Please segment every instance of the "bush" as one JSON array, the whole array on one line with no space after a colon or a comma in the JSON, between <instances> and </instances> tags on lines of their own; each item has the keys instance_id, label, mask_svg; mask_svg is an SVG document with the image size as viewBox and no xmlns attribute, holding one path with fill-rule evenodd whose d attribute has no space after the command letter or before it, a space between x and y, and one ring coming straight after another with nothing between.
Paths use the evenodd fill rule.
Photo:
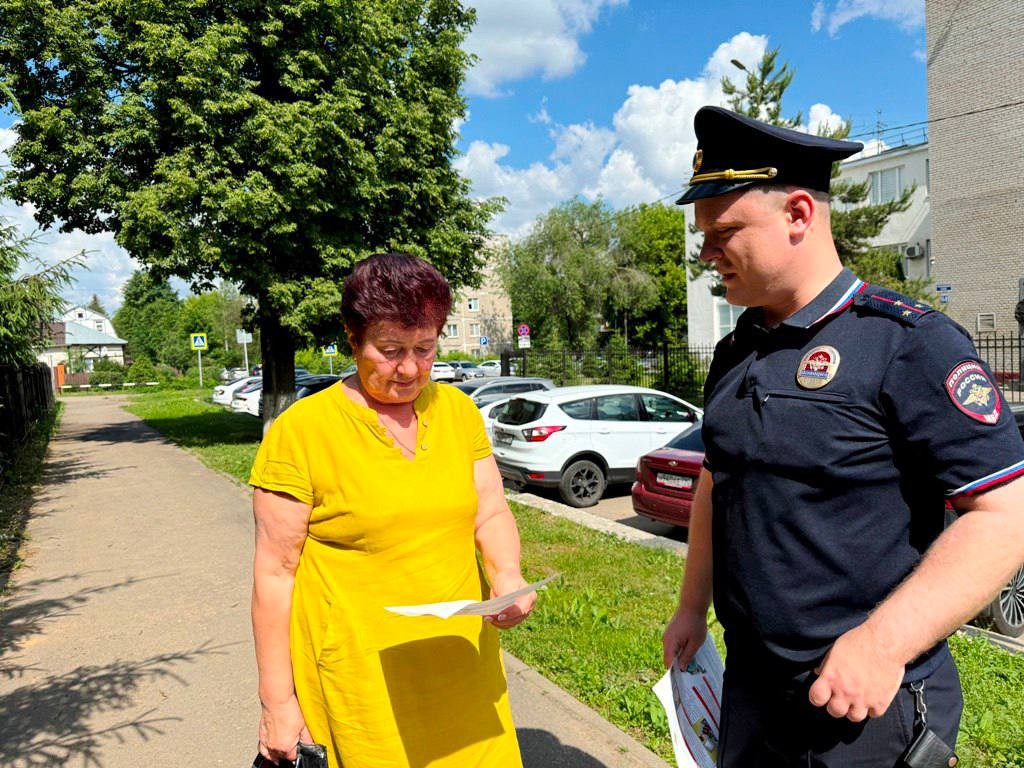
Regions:
<instances>
[{"instance_id":1,"label":"bush","mask_svg":"<svg viewBox=\"0 0 1024 768\"><path fill-rule=\"evenodd\" d=\"M89 384L94 387L103 384L108 384L114 387L121 387L125 380L125 374L123 366L118 366L119 370L95 370L89 374Z\"/></svg>"},{"instance_id":2,"label":"bush","mask_svg":"<svg viewBox=\"0 0 1024 768\"><path fill-rule=\"evenodd\" d=\"M120 363L112 359L106 357L102 357L94 362L93 368L93 372L124 372L124 366Z\"/></svg>"},{"instance_id":3,"label":"bush","mask_svg":"<svg viewBox=\"0 0 1024 768\"><path fill-rule=\"evenodd\" d=\"M141 357L133 362L126 375L126 380L130 382L141 383L157 380L158 376L156 368L152 362L148 357Z\"/></svg>"}]
</instances>

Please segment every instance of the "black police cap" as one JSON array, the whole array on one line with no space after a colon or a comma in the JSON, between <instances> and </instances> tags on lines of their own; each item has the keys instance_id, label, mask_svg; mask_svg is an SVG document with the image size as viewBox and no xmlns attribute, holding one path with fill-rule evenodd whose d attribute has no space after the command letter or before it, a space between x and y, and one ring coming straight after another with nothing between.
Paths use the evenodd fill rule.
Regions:
<instances>
[{"instance_id":1,"label":"black police cap","mask_svg":"<svg viewBox=\"0 0 1024 768\"><path fill-rule=\"evenodd\" d=\"M675 203L682 205L698 199L713 197L758 184L785 184L823 191L829 191L832 164L862 150L863 144L817 136L765 123L719 107L704 106L695 114L694 124L698 146L693 162L694 173L685 192Z\"/></svg>"}]
</instances>

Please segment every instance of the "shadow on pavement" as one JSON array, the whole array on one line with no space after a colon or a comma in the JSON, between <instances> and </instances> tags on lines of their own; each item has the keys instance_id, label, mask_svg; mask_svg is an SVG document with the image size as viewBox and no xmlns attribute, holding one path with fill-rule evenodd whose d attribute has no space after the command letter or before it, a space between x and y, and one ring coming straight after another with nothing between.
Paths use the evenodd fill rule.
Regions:
<instances>
[{"instance_id":1,"label":"shadow on pavement","mask_svg":"<svg viewBox=\"0 0 1024 768\"><path fill-rule=\"evenodd\" d=\"M557 737L546 731L535 729L516 729L523 760L524 768L613 768L575 747L563 744Z\"/></svg>"}]
</instances>

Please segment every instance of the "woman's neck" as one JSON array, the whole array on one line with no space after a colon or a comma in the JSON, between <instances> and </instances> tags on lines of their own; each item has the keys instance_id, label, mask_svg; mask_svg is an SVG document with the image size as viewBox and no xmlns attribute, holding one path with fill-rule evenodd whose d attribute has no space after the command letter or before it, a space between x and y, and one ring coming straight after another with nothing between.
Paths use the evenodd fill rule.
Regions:
<instances>
[{"instance_id":1,"label":"woman's neck","mask_svg":"<svg viewBox=\"0 0 1024 768\"><path fill-rule=\"evenodd\" d=\"M396 420L403 420L415 415L414 401L399 403L386 403L376 400L367 392L360 379L358 373L345 381L344 385L347 392L357 403L370 408L380 415L384 415Z\"/></svg>"}]
</instances>

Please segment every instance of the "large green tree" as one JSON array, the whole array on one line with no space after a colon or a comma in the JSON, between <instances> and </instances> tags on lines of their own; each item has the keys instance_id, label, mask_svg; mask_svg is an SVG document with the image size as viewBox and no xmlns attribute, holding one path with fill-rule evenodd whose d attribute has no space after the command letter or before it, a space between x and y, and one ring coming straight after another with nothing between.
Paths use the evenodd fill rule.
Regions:
<instances>
[{"instance_id":1,"label":"large green tree","mask_svg":"<svg viewBox=\"0 0 1024 768\"><path fill-rule=\"evenodd\" d=\"M29 365L35 362L35 355L46 346L48 333L47 324L55 319L66 307L60 292L71 284L70 272L83 263L80 256L49 266L35 260L30 254L31 239L19 234L14 226L0 220L0 365Z\"/></svg>"},{"instance_id":2,"label":"large green tree","mask_svg":"<svg viewBox=\"0 0 1024 768\"><path fill-rule=\"evenodd\" d=\"M339 284L356 260L378 250L401 249L430 258L456 287L475 280L487 222L497 206L470 200L467 183L452 168L455 120L466 112L459 88L470 57L460 47L475 15L455 0L266 0L216 4L198 0L61 0L0 0L0 75L21 106L6 188L16 200L34 204L40 225L113 232L118 242L157 275L179 275L200 290L225 277L256 300L263 352L267 419L279 413L292 398L293 359L297 341L338 332Z\"/></svg>"},{"instance_id":3,"label":"large green tree","mask_svg":"<svg viewBox=\"0 0 1024 768\"><path fill-rule=\"evenodd\" d=\"M137 270L129 277L122 290L123 303L112 319L115 330L128 344L128 355L134 359L147 358L152 361L171 364L175 362L166 359L165 350L175 343L187 349L186 337L178 335L179 317L181 301L166 279L151 274L144 270Z\"/></svg>"}]
</instances>

